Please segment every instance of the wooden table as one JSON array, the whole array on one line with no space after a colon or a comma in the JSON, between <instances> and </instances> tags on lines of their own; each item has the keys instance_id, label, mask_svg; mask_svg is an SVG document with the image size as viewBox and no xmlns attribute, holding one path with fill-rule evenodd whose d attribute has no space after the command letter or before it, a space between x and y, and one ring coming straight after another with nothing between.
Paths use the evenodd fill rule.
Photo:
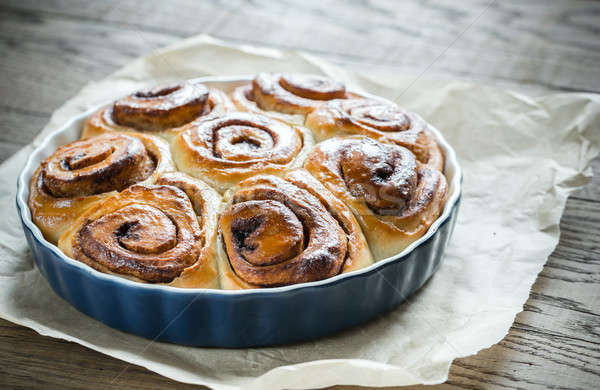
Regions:
<instances>
[{"instance_id":1,"label":"wooden table","mask_svg":"<svg viewBox=\"0 0 600 390\"><path fill-rule=\"evenodd\" d=\"M450 0L386 2L304 0L199 2L191 0L164 1L95 1L87 3L65 0L46 1L4 0L0 6L0 116L0 160L4 160L32 139L54 111L90 80L101 79L134 58L190 35L205 33L236 42L306 50L353 69L377 68L425 77L463 78L507 87L534 94L552 91L600 91L600 1L454 1ZM561 224L561 241L539 276L522 313L518 315L508 335L500 343L476 355L454 361L448 382L438 388L599 388L600 382L600 180L597 175L592 183L569 198ZM39 336L31 330L0 320L0 387L29 389L188 388L140 367L130 366L115 385L108 381L127 364L69 342ZM600 171L600 159L594 161L595 172Z\"/></svg>"}]
</instances>

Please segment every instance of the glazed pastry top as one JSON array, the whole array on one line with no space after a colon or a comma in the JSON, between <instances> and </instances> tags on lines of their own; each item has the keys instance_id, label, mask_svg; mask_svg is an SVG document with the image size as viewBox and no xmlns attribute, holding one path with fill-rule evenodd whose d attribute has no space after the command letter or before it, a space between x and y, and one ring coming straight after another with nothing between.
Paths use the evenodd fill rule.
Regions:
<instances>
[{"instance_id":1,"label":"glazed pastry top","mask_svg":"<svg viewBox=\"0 0 600 390\"><path fill-rule=\"evenodd\" d=\"M227 92L195 82L165 85L134 92L99 110L87 120L81 140L63 146L41 163L31 182L29 205L35 222L51 242L57 242L64 253L98 270L146 283L163 283L183 287L263 288L320 280L368 266L372 262L397 253L423 235L443 209L447 193L443 152L428 124L417 115L384 100L368 99L348 92L344 84L323 76L297 74L261 73L249 82Z\"/></svg>"}]
</instances>

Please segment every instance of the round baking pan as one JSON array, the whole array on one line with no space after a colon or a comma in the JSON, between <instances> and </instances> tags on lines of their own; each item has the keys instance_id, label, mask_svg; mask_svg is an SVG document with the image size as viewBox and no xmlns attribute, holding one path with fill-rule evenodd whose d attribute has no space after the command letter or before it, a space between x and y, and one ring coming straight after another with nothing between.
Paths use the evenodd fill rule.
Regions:
<instances>
[{"instance_id":1,"label":"round baking pan","mask_svg":"<svg viewBox=\"0 0 600 390\"><path fill-rule=\"evenodd\" d=\"M155 340L195 346L239 348L274 345L314 339L362 324L396 307L422 286L438 268L454 227L459 206L461 190L461 171L454 152L438 130L431 128L445 154L445 172L449 185L449 196L441 215L423 236L397 255L380 261L366 268L319 281L274 288L242 290L185 289L162 285L139 283L118 276L102 273L78 261L67 257L54 245L45 240L41 232L33 222L27 203L30 179L38 165L58 147L79 138L85 120L100 107L75 117L59 129L50 134L30 155L19 177L16 199L25 234L37 267L57 294L83 313L117 329ZM228 91L234 87L250 80L249 76L235 77L205 77L196 80ZM366 97L382 99L363 93Z\"/></svg>"}]
</instances>

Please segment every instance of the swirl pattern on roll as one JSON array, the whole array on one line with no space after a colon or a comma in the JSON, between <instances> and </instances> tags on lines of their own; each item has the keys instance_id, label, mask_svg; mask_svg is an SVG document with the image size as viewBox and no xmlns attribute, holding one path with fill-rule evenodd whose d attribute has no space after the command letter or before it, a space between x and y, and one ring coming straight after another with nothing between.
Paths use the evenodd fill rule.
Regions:
<instances>
[{"instance_id":1,"label":"swirl pattern on roll","mask_svg":"<svg viewBox=\"0 0 600 390\"><path fill-rule=\"evenodd\" d=\"M174 140L170 146L179 170L206 181L221 192L242 180L255 174L264 173L278 174L301 165L308 149L312 146L312 137L306 129L298 126L292 126L267 116L242 112L234 112L190 123Z\"/></svg>"},{"instance_id":2,"label":"swirl pattern on roll","mask_svg":"<svg viewBox=\"0 0 600 390\"><path fill-rule=\"evenodd\" d=\"M371 256L365 241L355 220L349 210L304 170L290 172L285 178L268 175L261 175L245 180L225 196L229 198L227 206L220 216L219 227L220 234L221 282L223 288L239 288L272 287L326 279L342 272L361 268L371 263Z\"/></svg>"},{"instance_id":3,"label":"swirl pattern on roll","mask_svg":"<svg viewBox=\"0 0 600 390\"><path fill-rule=\"evenodd\" d=\"M68 197L78 195L92 195L115 190L119 191L134 183L145 180L154 170L154 162L141 141L136 138L125 136L102 136L95 139L83 140L58 149L52 156L42 163L41 179L44 183L45 188L55 197Z\"/></svg>"},{"instance_id":4,"label":"swirl pattern on roll","mask_svg":"<svg viewBox=\"0 0 600 390\"><path fill-rule=\"evenodd\" d=\"M368 98L346 91L344 84L321 76L294 74L260 73L252 80L226 82L219 91L194 80L137 91L92 114L85 123L81 139L59 148L39 166L31 178L28 204L32 218L47 240L58 245L64 254L105 273L113 274L140 282L165 284L178 287L238 289L274 287L321 280L355 270L398 254L428 231L443 211L448 189L444 172L444 153L437 141L437 132L417 115L383 99Z\"/></svg>"},{"instance_id":5,"label":"swirl pattern on roll","mask_svg":"<svg viewBox=\"0 0 600 390\"><path fill-rule=\"evenodd\" d=\"M305 124L313 133L317 141L346 134L362 134L386 143L393 143L409 149L415 154L419 161L441 171L444 165L444 158L443 153L425 121L416 114L402 109L396 105L389 102L371 99L351 99L347 100L334 100L325 104L307 116Z\"/></svg>"},{"instance_id":6,"label":"swirl pattern on roll","mask_svg":"<svg viewBox=\"0 0 600 390\"><path fill-rule=\"evenodd\" d=\"M351 136L343 138L333 138L318 144L308 157L305 164L305 168L351 208L362 227L376 260L388 257L398 253L412 242L424 234L443 209L447 190L445 176L439 171L419 162L411 151L396 144L385 144L364 136Z\"/></svg>"},{"instance_id":7,"label":"swirl pattern on roll","mask_svg":"<svg viewBox=\"0 0 600 390\"><path fill-rule=\"evenodd\" d=\"M154 283L166 283L173 286L187 288L218 288L217 266L214 249L217 215L221 200L217 192L201 181L179 172L166 172L157 177L154 185L135 185L92 206L71 225L60 238L58 245L64 253L103 272L113 273L138 281Z\"/></svg>"},{"instance_id":8,"label":"swirl pattern on roll","mask_svg":"<svg viewBox=\"0 0 600 390\"><path fill-rule=\"evenodd\" d=\"M34 221L50 241L55 242L71 221L91 204L115 191L119 191L133 184L153 180L158 173L174 170L167 144L155 137L135 134L108 134L74 142L59 148L54 153L41 163L31 180L30 189L29 204Z\"/></svg>"},{"instance_id":9,"label":"swirl pattern on roll","mask_svg":"<svg viewBox=\"0 0 600 390\"><path fill-rule=\"evenodd\" d=\"M188 267L174 280L168 284L178 287L199 288L214 288L218 287L217 269L215 247L217 216L221 202L221 196L211 187L205 183L180 172L173 172L160 175L156 181L156 184L173 186L185 192L190 201L197 218L200 228L200 253L197 260L192 266Z\"/></svg>"},{"instance_id":10,"label":"swirl pattern on roll","mask_svg":"<svg viewBox=\"0 0 600 390\"><path fill-rule=\"evenodd\" d=\"M235 109L233 104L224 92L216 89L210 89L200 83L185 82L185 83L155 87L141 90L120 99L98 111L86 122L83 133L82 138L110 132L129 132L133 131L150 132L170 139L177 134L180 127L191 122L196 119L211 114L218 114Z\"/></svg>"},{"instance_id":11,"label":"swirl pattern on roll","mask_svg":"<svg viewBox=\"0 0 600 390\"><path fill-rule=\"evenodd\" d=\"M199 224L189 199L183 191L173 186L159 185L134 185L94 206L60 239L59 246L74 258L102 271L107 271L136 278L148 282L169 282L179 275L185 268L195 263L200 253L201 245L201 232Z\"/></svg>"},{"instance_id":12,"label":"swirl pattern on roll","mask_svg":"<svg viewBox=\"0 0 600 390\"><path fill-rule=\"evenodd\" d=\"M334 99L345 99L349 97L343 83L322 76L297 74L261 73L252 80L251 84L239 87L232 93L232 99L239 109L254 112L266 111L271 113L306 115L325 102ZM283 115L279 119L302 123L303 119L294 118Z\"/></svg>"}]
</instances>

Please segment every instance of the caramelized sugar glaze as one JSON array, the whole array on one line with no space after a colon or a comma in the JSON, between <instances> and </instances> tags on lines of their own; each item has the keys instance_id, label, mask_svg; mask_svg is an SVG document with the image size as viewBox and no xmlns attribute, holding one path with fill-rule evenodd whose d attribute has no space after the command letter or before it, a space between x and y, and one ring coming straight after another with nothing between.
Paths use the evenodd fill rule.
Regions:
<instances>
[{"instance_id":1,"label":"caramelized sugar glaze","mask_svg":"<svg viewBox=\"0 0 600 390\"><path fill-rule=\"evenodd\" d=\"M227 203L220 217L219 224L220 236L218 246L221 274L221 284L223 288L250 288L279 286L319 280L364 267L373 262L364 238L357 223L349 209L308 173L302 169L288 173L284 178L270 175L259 175L242 182L225 196Z\"/></svg>"},{"instance_id":2,"label":"caramelized sugar glaze","mask_svg":"<svg viewBox=\"0 0 600 390\"><path fill-rule=\"evenodd\" d=\"M220 191L224 191L238 182L253 175L262 173L281 174L290 169L301 165L308 151L313 146L312 135L305 128L288 124L264 115L241 112L234 112L198 121L190 124L174 139L171 148L179 169L195 177L203 179Z\"/></svg>"},{"instance_id":3,"label":"caramelized sugar glaze","mask_svg":"<svg viewBox=\"0 0 600 390\"><path fill-rule=\"evenodd\" d=\"M399 253L411 243L424 234L441 212L445 203L447 188L446 179L440 171L418 161L413 153L401 146L393 144L384 144L374 139L363 136L351 136L343 138L332 138L317 145L306 160L305 168L335 195L351 208L364 231L375 259L379 260Z\"/></svg>"},{"instance_id":4,"label":"caramelized sugar glaze","mask_svg":"<svg viewBox=\"0 0 600 390\"><path fill-rule=\"evenodd\" d=\"M29 207L32 213L32 219L50 242L56 243L63 232L82 212L96 202L136 183L153 182L160 173L175 170L167 143L155 137L137 134L106 134L93 139L76 141L62 147L42 162L32 177L30 184Z\"/></svg>"},{"instance_id":5,"label":"caramelized sugar glaze","mask_svg":"<svg viewBox=\"0 0 600 390\"><path fill-rule=\"evenodd\" d=\"M270 115L288 122L298 124L303 124L305 116L325 102L334 99L346 99L352 96L347 91L343 83L322 76L295 74L260 73L248 84L236 88L231 95L232 100L239 110Z\"/></svg>"},{"instance_id":6,"label":"caramelized sugar glaze","mask_svg":"<svg viewBox=\"0 0 600 390\"><path fill-rule=\"evenodd\" d=\"M180 287L218 287L214 245L217 213L221 196L205 184L182 173L167 173L158 177L154 185L134 185L96 204L81 215L60 238L59 247L68 255L100 271L114 273L140 281L167 283Z\"/></svg>"},{"instance_id":7,"label":"caramelized sugar glaze","mask_svg":"<svg viewBox=\"0 0 600 390\"><path fill-rule=\"evenodd\" d=\"M394 255L423 235L442 211L447 194L443 153L425 120L384 100L366 99L347 91L344 84L322 76L262 73L248 83L233 89L231 94L192 81L136 91L95 112L86 122L81 140L62 147L40 165L31 180L29 204L35 222L50 241L58 244L64 253L100 271L147 283L161 283L181 287L199 287L233 289L273 287L320 280L364 267L378 260Z\"/></svg>"},{"instance_id":8,"label":"caramelized sugar glaze","mask_svg":"<svg viewBox=\"0 0 600 390\"><path fill-rule=\"evenodd\" d=\"M349 100L334 100L323 105L309 114L306 119L306 125L313 133L317 141L345 134L362 134L385 143L392 143L410 149L420 161L442 172L444 165L444 156L426 122L416 114L406 111L391 103L372 99L351 99Z\"/></svg>"},{"instance_id":9,"label":"caramelized sugar glaze","mask_svg":"<svg viewBox=\"0 0 600 390\"><path fill-rule=\"evenodd\" d=\"M185 82L184 83L167 85L140 90L122 98L95 113L85 124L82 137L86 138L105 133L134 131L151 133L170 139L179 133L180 127L196 119L210 115L215 115L225 112L234 110L233 104L225 93L217 89L207 87L201 83Z\"/></svg>"}]
</instances>

